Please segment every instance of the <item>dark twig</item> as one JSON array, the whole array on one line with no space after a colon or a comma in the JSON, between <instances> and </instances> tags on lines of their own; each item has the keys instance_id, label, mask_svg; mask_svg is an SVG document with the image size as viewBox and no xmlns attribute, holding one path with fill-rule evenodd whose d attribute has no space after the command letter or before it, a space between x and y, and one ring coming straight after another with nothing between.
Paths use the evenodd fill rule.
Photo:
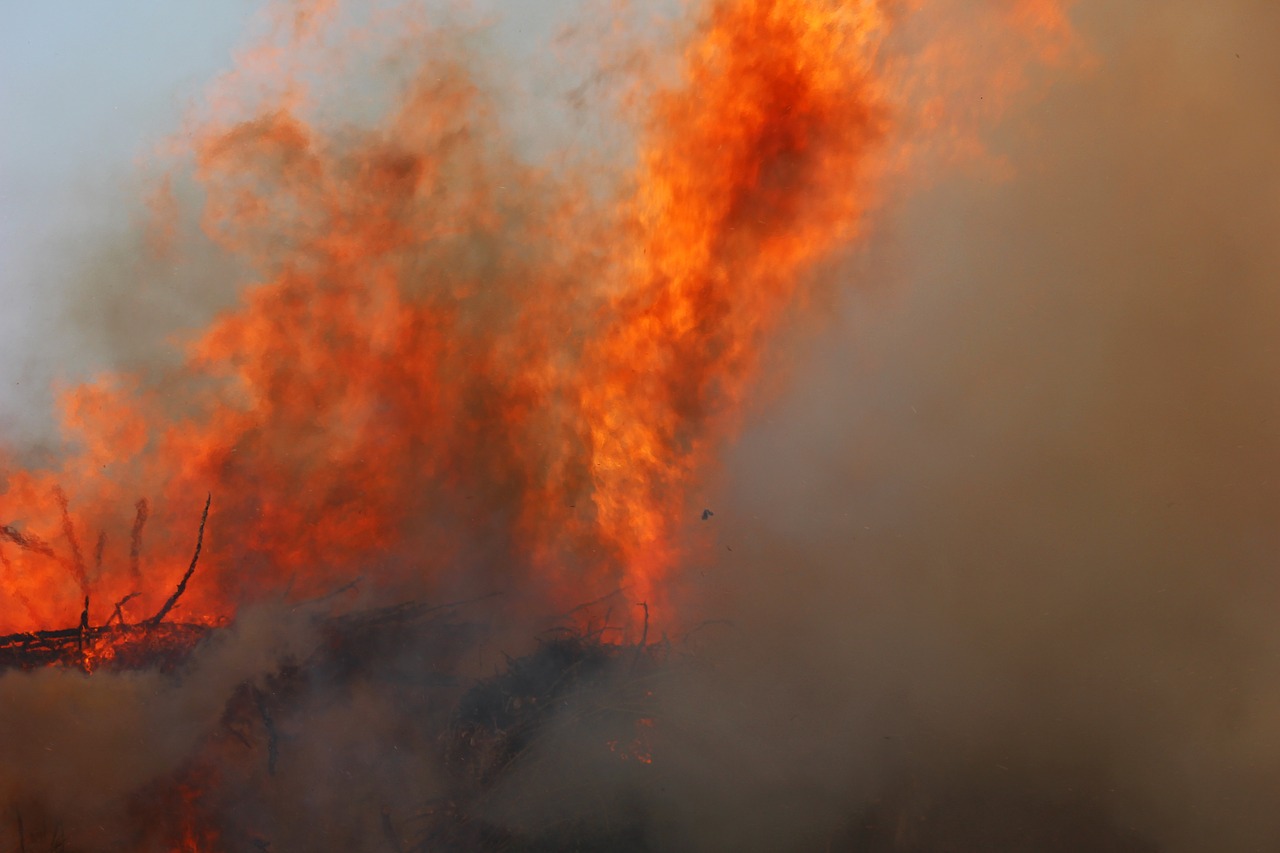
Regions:
<instances>
[{"instance_id":1,"label":"dark twig","mask_svg":"<svg viewBox=\"0 0 1280 853\"><path fill-rule=\"evenodd\" d=\"M101 575L103 558L107 537L106 531L102 531L99 535L96 543L94 559L94 578L96 579Z\"/></svg>"},{"instance_id":2,"label":"dark twig","mask_svg":"<svg viewBox=\"0 0 1280 853\"><path fill-rule=\"evenodd\" d=\"M363 576L358 576L341 586L326 594L319 597L307 600L300 604L309 606L323 604L335 599L349 591L355 589L363 580Z\"/></svg>"},{"instance_id":3,"label":"dark twig","mask_svg":"<svg viewBox=\"0 0 1280 853\"><path fill-rule=\"evenodd\" d=\"M72 553L72 570L82 592L86 592L88 585L87 574L84 559L69 511L69 503L66 494L60 486L54 486L54 495L60 507L63 532Z\"/></svg>"},{"instance_id":4,"label":"dark twig","mask_svg":"<svg viewBox=\"0 0 1280 853\"><path fill-rule=\"evenodd\" d=\"M623 586L613 591L594 600L579 605L557 616L556 619L562 619L573 615L581 611L603 603L623 594L630 586Z\"/></svg>"},{"instance_id":5,"label":"dark twig","mask_svg":"<svg viewBox=\"0 0 1280 853\"><path fill-rule=\"evenodd\" d=\"M77 648L79 652L83 653L86 636L89 631L89 596L86 595L84 601L84 607L81 615L78 629Z\"/></svg>"},{"instance_id":6,"label":"dark twig","mask_svg":"<svg viewBox=\"0 0 1280 853\"><path fill-rule=\"evenodd\" d=\"M22 549L52 558L56 556L52 547L34 535L25 535L11 526L0 526L0 535L12 542Z\"/></svg>"},{"instance_id":7,"label":"dark twig","mask_svg":"<svg viewBox=\"0 0 1280 853\"><path fill-rule=\"evenodd\" d=\"M198 531L197 542L191 564L180 581L174 593L166 601L159 611L149 619L145 620L145 624L153 626L159 624L170 611L184 592L188 582L196 567L201 552L204 533L211 502L211 494L208 494Z\"/></svg>"},{"instance_id":8,"label":"dark twig","mask_svg":"<svg viewBox=\"0 0 1280 853\"><path fill-rule=\"evenodd\" d=\"M644 614L642 635L638 644L635 648L635 652L632 664L632 670L638 667L647 646L647 638L649 627L649 607L647 601L638 604L643 610Z\"/></svg>"},{"instance_id":9,"label":"dark twig","mask_svg":"<svg viewBox=\"0 0 1280 853\"><path fill-rule=\"evenodd\" d=\"M723 627L732 629L736 629L737 625L732 621L723 619L716 619L712 620L705 620L692 628L679 637L678 642L682 643L686 643L696 634L707 628L714 627Z\"/></svg>"},{"instance_id":10,"label":"dark twig","mask_svg":"<svg viewBox=\"0 0 1280 853\"><path fill-rule=\"evenodd\" d=\"M125 624L122 607L134 598L140 595L140 592L135 591L125 596L116 603L112 614L103 625L105 626L110 625L113 620L118 619L121 625Z\"/></svg>"},{"instance_id":11,"label":"dark twig","mask_svg":"<svg viewBox=\"0 0 1280 853\"><path fill-rule=\"evenodd\" d=\"M136 514L131 534L130 567L131 573L135 582L141 582L140 561L143 531L149 515L149 506L146 498L140 498L135 505Z\"/></svg>"}]
</instances>

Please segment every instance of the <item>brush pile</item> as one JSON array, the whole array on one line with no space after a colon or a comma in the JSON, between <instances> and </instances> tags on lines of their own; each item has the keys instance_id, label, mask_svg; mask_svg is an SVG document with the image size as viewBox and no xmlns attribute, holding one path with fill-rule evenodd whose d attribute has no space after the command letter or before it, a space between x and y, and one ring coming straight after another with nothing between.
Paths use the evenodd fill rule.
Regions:
<instances>
[{"instance_id":1,"label":"brush pile","mask_svg":"<svg viewBox=\"0 0 1280 853\"><path fill-rule=\"evenodd\" d=\"M412 774L433 786L396 799L362 801L358 775L345 814L316 814L316 824L360 826L363 840L344 849L419 851L643 850L643 820L618 822L619 804L572 788L575 765L583 778L599 777L602 764L614 778L651 771L654 724L652 680L669 658L663 647L610 644L597 632L552 631L527 655L508 658L490 678L461 674L491 631L485 622L465 618L466 605L408 603L345 614L314 616L313 648L304 656L284 658L229 691L220 720L177 772L157 779L136 795L140 827L136 850L288 850L297 839L292 811L311 798L307 785L334 790L333 778L318 778L306 767L327 750L340 750L326 717L349 703L377 706L378 724L399 733ZM139 623L43 632L6 638L7 668L34 671L40 666L83 671L89 682L137 672L160 673L179 692L238 629L236 623L218 627ZM0 850L10 841L26 851L77 850L74 827L38 821L28 812L9 828L0 820ZM550 758L558 768L543 784L529 786L527 773L543 774ZM109 641L114 655L93 666L93 649ZM596 805L614 818L605 827L590 819ZM375 765L392 750L380 742L367 759ZM569 814L547 808L547 801L566 801L575 803Z\"/></svg>"},{"instance_id":2,"label":"brush pile","mask_svg":"<svg viewBox=\"0 0 1280 853\"><path fill-rule=\"evenodd\" d=\"M317 784L333 790L334 779L319 780L304 767L335 745L328 716L341 706L364 703L379 710L369 713L403 742L415 784L401 797L354 805L340 822L363 827L363 839L344 849L447 850L640 849L642 821L595 826L589 814L549 811L540 794L557 795L552 786L507 785L552 756L572 776L573 765L607 763L610 772L650 772L654 717L653 680L670 658L665 645L606 643L604 630L550 630L527 655L503 657L487 678L474 670L491 631L476 601L437 605L414 601L343 613L336 602L355 582L328 597L288 608L303 614L294 629L306 650L268 651L249 677L214 697L221 717L176 771L161 775L137 792L138 849L277 850L297 843L296 827L264 804L302 803ZM0 674L79 669L91 682L134 674L161 678L162 691L195 691L227 647L243 642L242 619L206 625L168 620L197 570L209 507L206 500L191 564L165 603L152 615L131 621L126 615L137 592L116 603L105 623L92 624L88 597L75 627L0 635ZM18 850L75 849L76 830L55 820L40 822L38 804L9 827ZM4 538L24 548L53 553L46 543L9 526ZM367 761L386 757L387 744L365 740ZM539 791L539 803L530 802L516 791ZM599 791L576 801L599 805ZM625 814L611 801L608 814ZM0 825L0 850L8 842ZM379 839L366 841L373 827Z\"/></svg>"},{"instance_id":3,"label":"brush pile","mask_svg":"<svg viewBox=\"0 0 1280 853\"><path fill-rule=\"evenodd\" d=\"M206 625L180 623L139 623L92 626L12 634L0 637L0 672L13 669L29 671L47 666L78 667L88 671L100 668L111 670L130 670L153 669L170 673L186 659L210 630Z\"/></svg>"},{"instance_id":4,"label":"brush pile","mask_svg":"<svg viewBox=\"0 0 1280 853\"><path fill-rule=\"evenodd\" d=\"M78 627L0 635L0 673L9 669L31 670L52 665L81 667L87 672L101 666L111 669L156 669L168 673L187 658L208 631L208 626L199 624L166 623L165 619L179 602L198 565L212 498L208 494L200 521L192 561L173 592L154 615L133 624L126 622L123 607L140 594L135 591L115 603L112 613L102 625L90 625L90 598L86 595ZM24 548L53 558L53 550L39 539L22 533L9 524L0 528L0 536ZM140 529L146 518L146 501L139 501L134 531L134 555L136 561Z\"/></svg>"},{"instance_id":5,"label":"brush pile","mask_svg":"<svg viewBox=\"0 0 1280 853\"><path fill-rule=\"evenodd\" d=\"M665 645L621 645L602 643L599 634L561 631L543 640L532 654L509 661L505 671L472 687L462 696L445 735L445 762L455 783L451 797L432 806L425 831L412 849L418 851L498 850L503 851L621 851L646 849L645 817L638 803L628 803L628 784L652 774L656 734L655 680L672 661ZM585 780L603 778L615 784L587 789ZM537 777L537 787L518 782Z\"/></svg>"}]
</instances>

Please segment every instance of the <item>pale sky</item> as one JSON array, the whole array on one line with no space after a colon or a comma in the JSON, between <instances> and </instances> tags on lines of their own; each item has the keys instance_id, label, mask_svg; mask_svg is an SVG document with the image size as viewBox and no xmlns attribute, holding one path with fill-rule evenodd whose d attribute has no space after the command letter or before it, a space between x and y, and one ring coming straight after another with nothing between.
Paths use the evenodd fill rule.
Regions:
<instances>
[{"instance_id":1,"label":"pale sky","mask_svg":"<svg viewBox=\"0 0 1280 853\"><path fill-rule=\"evenodd\" d=\"M29 407L44 396L43 387L57 370L58 355L40 347L55 322L58 285L69 273L70 256L87 241L102 238L105 211L131 206L133 199L122 197L140 159L167 133L174 130L184 109L212 75L229 64L231 53L259 0L173 3L168 0L115 0L111 2L0 0L0 429L15 419L15 407Z\"/></svg>"},{"instance_id":2,"label":"pale sky","mask_svg":"<svg viewBox=\"0 0 1280 853\"><path fill-rule=\"evenodd\" d=\"M110 3L79 0L0 0L0 441L33 439L31 423L42 433L49 403L48 385L73 362L65 337L57 337L71 278L84 275L88 250L122 236L133 224L143 187L139 170L159 142L177 129L183 113L217 74L230 66L234 49L242 43L263 0L114 0ZM582 0L477 0L472 9L498 23L492 35L509 67L528 68L534 52L546 52L552 37ZM527 76L512 83L525 114L515 117L515 132L528 137L527 124L546 124L549 110L529 107Z\"/></svg>"}]
</instances>

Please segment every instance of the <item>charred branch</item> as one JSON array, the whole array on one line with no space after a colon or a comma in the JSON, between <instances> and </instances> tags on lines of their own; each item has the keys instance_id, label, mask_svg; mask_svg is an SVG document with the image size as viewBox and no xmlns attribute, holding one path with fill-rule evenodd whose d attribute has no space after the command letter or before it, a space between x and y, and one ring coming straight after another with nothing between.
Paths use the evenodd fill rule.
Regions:
<instances>
[{"instance_id":1,"label":"charred branch","mask_svg":"<svg viewBox=\"0 0 1280 853\"><path fill-rule=\"evenodd\" d=\"M113 611L111 615L104 624L109 625L114 621L118 621L121 625L125 624L122 608L126 604L133 599L140 595L140 592L135 591L127 595L115 603Z\"/></svg>"},{"instance_id":2,"label":"charred branch","mask_svg":"<svg viewBox=\"0 0 1280 853\"><path fill-rule=\"evenodd\" d=\"M88 581L85 563L83 555L70 513L68 498L62 488L55 486L54 495L58 503L61 513L63 534L66 539L72 555L71 569L82 591L87 591Z\"/></svg>"},{"instance_id":3,"label":"charred branch","mask_svg":"<svg viewBox=\"0 0 1280 853\"><path fill-rule=\"evenodd\" d=\"M632 666L633 670L640 665L642 658L647 646L647 641L649 626L649 619L650 615L648 601L642 602L638 606L643 609L643 625L641 637L639 642L636 646Z\"/></svg>"},{"instance_id":4,"label":"charred branch","mask_svg":"<svg viewBox=\"0 0 1280 853\"><path fill-rule=\"evenodd\" d=\"M0 536L10 541L23 550L51 558L57 557L52 547L36 536L22 533L10 525L0 526Z\"/></svg>"},{"instance_id":5,"label":"charred branch","mask_svg":"<svg viewBox=\"0 0 1280 853\"><path fill-rule=\"evenodd\" d=\"M106 532L102 531L99 535L95 547L93 576L96 580L101 574L102 569L104 552L107 538Z\"/></svg>"},{"instance_id":6,"label":"charred branch","mask_svg":"<svg viewBox=\"0 0 1280 853\"><path fill-rule=\"evenodd\" d=\"M78 642L78 650L83 653L86 635L90 628L89 621L89 607L90 597L86 595L84 601L84 607L80 617Z\"/></svg>"},{"instance_id":7,"label":"charred branch","mask_svg":"<svg viewBox=\"0 0 1280 853\"><path fill-rule=\"evenodd\" d=\"M159 626L141 624L81 627L12 634L0 637L0 672L11 669L30 670L48 666L84 667L86 660L85 651L101 647L110 649L110 659L100 664L115 669L155 669L168 672L182 662L210 630L207 626L177 623L166 623Z\"/></svg>"},{"instance_id":8,"label":"charred branch","mask_svg":"<svg viewBox=\"0 0 1280 853\"><path fill-rule=\"evenodd\" d=\"M150 625L158 625L173 608L185 590L189 581L195 570L201 553L204 533L211 502L211 494L208 494L199 526L197 540L193 556L190 565L180 581L175 591L166 601L158 612L145 622Z\"/></svg>"},{"instance_id":9,"label":"charred branch","mask_svg":"<svg viewBox=\"0 0 1280 853\"><path fill-rule=\"evenodd\" d=\"M135 505L135 518L131 533L130 560L130 570L135 582L141 582L140 560L144 529L149 516L149 504L145 498L140 498Z\"/></svg>"}]
</instances>

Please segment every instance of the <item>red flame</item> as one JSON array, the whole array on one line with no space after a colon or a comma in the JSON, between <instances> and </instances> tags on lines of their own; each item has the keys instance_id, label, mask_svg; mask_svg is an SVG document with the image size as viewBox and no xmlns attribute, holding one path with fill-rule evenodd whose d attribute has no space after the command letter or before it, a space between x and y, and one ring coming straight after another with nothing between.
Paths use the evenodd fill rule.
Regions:
<instances>
[{"instance_id":1,"label":"red flame","mask_svg":"<svg viewBox=\"0 0 1280 853\"><path fill-rule=\"evenodd\" d=\"M171 853L217 853L226 849L222 842L221 834L204 813L202 802L205 787L214 783L213 773L206 771L196 771L189 774L190 778L178 784L167 796L170 822L169 837L164 846Z\"/></svg>"}]
</instances>

